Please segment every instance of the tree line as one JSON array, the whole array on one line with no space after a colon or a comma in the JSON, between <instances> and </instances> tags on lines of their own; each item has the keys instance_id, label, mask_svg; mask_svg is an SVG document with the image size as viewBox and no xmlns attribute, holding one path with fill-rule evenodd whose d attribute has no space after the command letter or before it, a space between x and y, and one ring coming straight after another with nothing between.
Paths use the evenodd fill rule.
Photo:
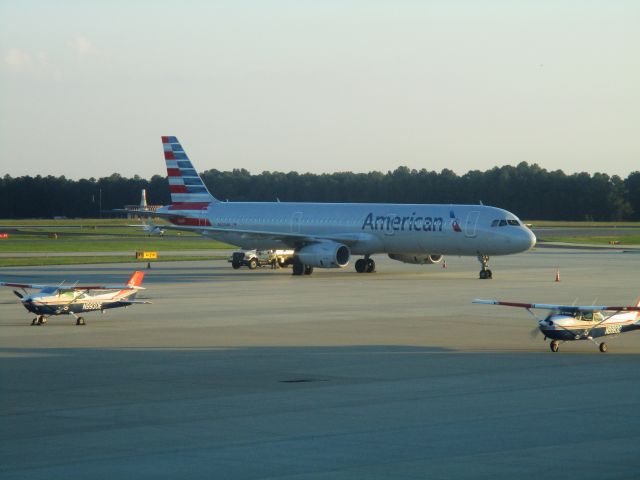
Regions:
<instances>
[{"instance_id":1,"label":"tree line","mask_svg":"<svg viewBox=\"0 0 640 480\"><path fill-rule=\"evenodd\" d=\"M576 173L568 175L561 170L549 171L537 165L523 162L515 166L503 166L484 171L474 170L460 176L447 168L439 172L401 167L386 173L374 171L366 173L339 172L327 174L268 172L253 174L244 169L229 171L208 170L202 173L203 180L214 196L223 201L269 201L322 202L439 203L484 204L504 208L524 219L549 220L586 220L603 221L640 220L640 171L633 172L626 178L599 173ZM24 176L14 178L6 174L0 181L0 218L50 218L56 216L83 218L109 216L108 211L139 203L141 189L146 189L148 202L152 204L170 204L167 178L157 175L147 180L138 176L127 178L115 173L109 177L74 180L61 177Z\"/></svg>"}]
</instances>

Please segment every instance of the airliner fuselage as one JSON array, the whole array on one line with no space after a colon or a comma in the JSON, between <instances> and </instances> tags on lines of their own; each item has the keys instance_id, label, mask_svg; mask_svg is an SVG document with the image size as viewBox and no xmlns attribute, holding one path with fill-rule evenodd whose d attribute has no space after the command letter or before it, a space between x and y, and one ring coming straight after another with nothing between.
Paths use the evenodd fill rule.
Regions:
<instances>
[{"instance_id":1,"label":"airliner fuselage","mask_svg":"<svg viewBox=\"0 0 640 480\"><path fill-rule=\"evenodd\" d=\"M172 222L176 225L189 225L203 234L246 249L296 248L305 243L305 237L312 236L349 239L351 253L355 255L368 255L380 253L411 254L415 253L461 255L506 255L524 251L535 245L535 235L510 212L494 207L479 205L395 204L353 204L262 202L216 202L196 212L167 208L167 212L176 214ZM247 231L296 235L288 238L273 238L242 233Z\"/></svg>"}]
</instances>

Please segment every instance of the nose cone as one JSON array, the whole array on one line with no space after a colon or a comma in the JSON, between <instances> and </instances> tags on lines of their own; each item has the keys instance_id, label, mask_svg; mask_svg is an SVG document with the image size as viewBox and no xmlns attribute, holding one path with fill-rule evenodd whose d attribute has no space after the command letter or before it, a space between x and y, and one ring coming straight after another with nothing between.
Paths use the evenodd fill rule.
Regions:
<instances>
[{"instance_id":1,"label":"nose cone","mask_svg":"<svg viewBox=\"0 0 640 480\"><path fill-rule=\"evenodd\" d=\"M528 228L523 226L523 230L525 234L525 238L523 240L523 250L528 250L532 248L536 245L536 241L537 241L535 234Z\"/></svg>"}]
</instances>

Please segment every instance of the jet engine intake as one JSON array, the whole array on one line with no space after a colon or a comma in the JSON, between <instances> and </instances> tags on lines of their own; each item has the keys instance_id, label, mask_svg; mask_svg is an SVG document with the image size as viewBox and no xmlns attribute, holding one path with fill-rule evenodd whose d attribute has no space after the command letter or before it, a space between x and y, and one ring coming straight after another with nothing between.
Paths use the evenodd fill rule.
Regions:
<instances>
[{"instance_id":1,"label":"jet engine intake","mask_svg":"<svg viewBox=\"0 0 640 480\"><path fill-rule=\"evenodd\" d=\"M315 267L324 268L341 268L346 266L349 262L351 253L349 248L342 244L328 241L324 242L315 243L304 247L297 252L297 257L302 264Z\"/></svg>"},{"instance_id":2,"label":"jet engine intake","mask_svg":"<svg viewBox=\"0 0 640 480\"><path fill-rule=\"evenodd\" d=\"M435 264L441 262L443 259L443 255L435 254L410 253L406 254L400 254L388 253L389 258L406 263L415 264Z\"/></svg>"}]
</instances>

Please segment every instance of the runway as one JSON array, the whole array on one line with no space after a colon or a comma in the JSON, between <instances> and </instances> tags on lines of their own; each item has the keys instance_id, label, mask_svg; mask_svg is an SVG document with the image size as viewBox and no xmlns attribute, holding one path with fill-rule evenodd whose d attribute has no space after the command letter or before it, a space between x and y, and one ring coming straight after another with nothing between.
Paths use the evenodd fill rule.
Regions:
<instances>
[{"instance_id":1,"label":"runway","mask_svg":"<svg viewBox=\"0 0 640 480\"><path fill-rule=\"evenodd\" d=\"M9 288L0 292L1 478L232 478L236 479L411 478L539 478L560 473L564 479L635 478L640 464L636 446L640 443L640 416L636 410L640 389L640 336L632 333L608 341L610 351L602 355L591 342L564 343L559 353L551 353L542 338L529 336L536 323L523 311L470 304L476 297L551 303L631 303L638 296L637 255L614 252L595 253L548 249L492 259L493 280L478 281L479 264L472 258L447 257L447 267L406 265L376 256L378 271L372 274L317 269L311 277L292 277L289 271L233 269L224 261L164 263L146 271L144 295L155 303L86 316L87 327L76 327L71 317L56 317L43 327L30 327L30 316L18 303ZM56 283L65 280L121 282L137 265L131 264L91 266L2 268L2 281ZM553 282L558 267L562 281Z\"/></svg>"}]
</instances>

